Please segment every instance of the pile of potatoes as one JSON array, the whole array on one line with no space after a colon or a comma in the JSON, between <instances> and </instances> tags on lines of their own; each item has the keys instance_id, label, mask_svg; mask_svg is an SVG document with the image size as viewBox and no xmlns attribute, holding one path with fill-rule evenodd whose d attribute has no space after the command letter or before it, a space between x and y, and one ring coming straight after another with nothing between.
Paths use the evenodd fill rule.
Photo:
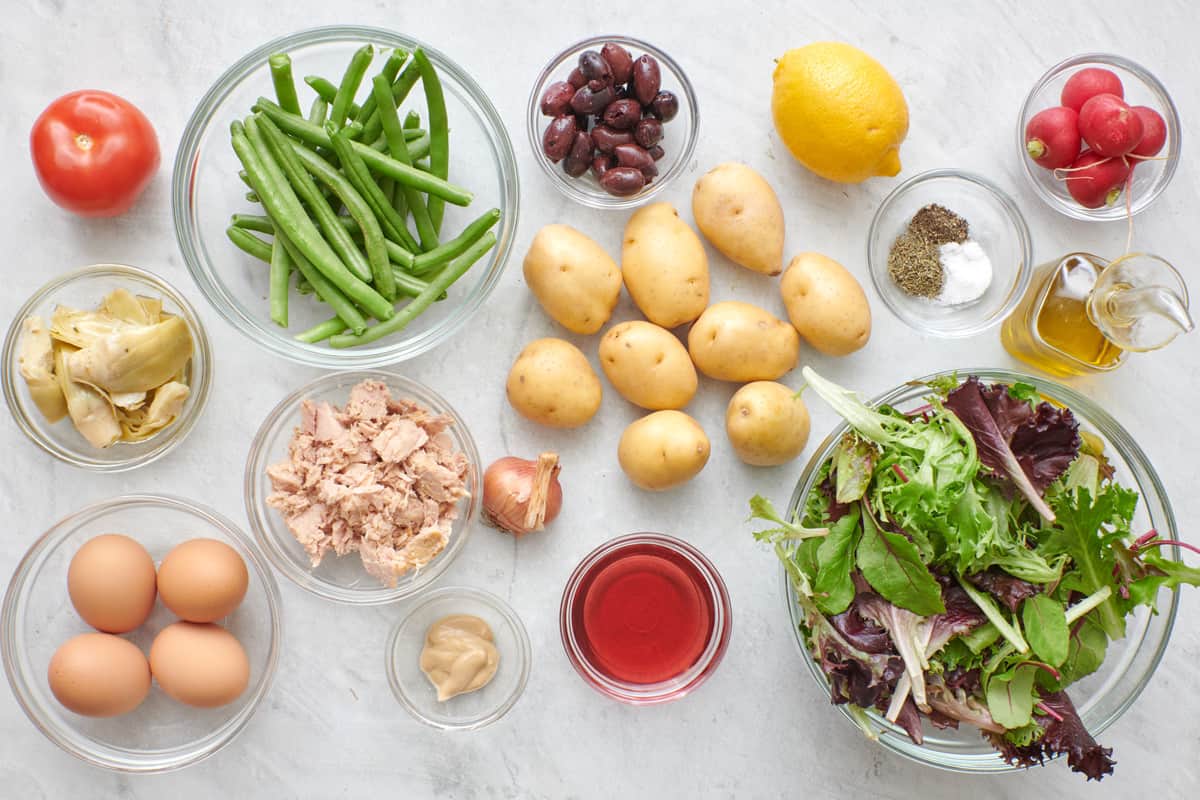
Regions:
<instances>
[{"instance_id":1,"label":"pile of potatoes","mask_svg":"<svg viewBox=\"0 0 1200 800\"><path fill-rule=\"evenodd\" d=\"M711 447L700 423L682 412L698 390L697 370L712 379L745 384L732 396L726 412L726 432L736 453L747 464L768 466L786 463L801 454L809 435L809 414L797 392L776 381L798 364L801 338L821 353L844 356L864 346L870 337L871 313L863 288L838 262L816 253L801 253L783 270L784 225L782 208L774 191L761 175L742 163L725 163L704 174L695 185L692 204L697 227L719 252L739 265L770 277L783 273L779 289L789 322L747 302L729 301L709 305L709 266L702 240L670 204L662 202L642 207L629 218L624 233L620 266L592 239L565 224L546 225L535 237L524 260L524 279L547 314L566 329L584 335L596 334L609 321L624 286L645 319L618 323L607 330L599 341L599 362L611 385L629 402L652 413L628 425L618 445L619 464L635 485L648 490L665 490L685 482L704 469ZM589 422L600 406L603 388L584 353L566 340L545 337L523 348L508 376L506 391L511 406L530 420L553 427L574 428ZM672 330L690 323L685 346Z\"/></svg>"}]
</instances>

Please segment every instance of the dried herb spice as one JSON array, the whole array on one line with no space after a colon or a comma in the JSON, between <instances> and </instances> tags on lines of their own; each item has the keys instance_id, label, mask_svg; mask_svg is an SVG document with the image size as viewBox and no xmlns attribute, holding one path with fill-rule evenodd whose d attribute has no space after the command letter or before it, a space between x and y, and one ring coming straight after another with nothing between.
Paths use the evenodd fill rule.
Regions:
<instances>
[{"instance_id":1,"label":"dried herb spice","mask_svg":"<svg viewBox=\"0 0 1200 800\"><path fill-rule=\"evenodd\" d=\"M888 255L888 271L891 278L902 291L911 296L933 298L938 297L944 286L945 276L939 255L940 246L952 242L961 244L968 239L969 227L966 220L943 206L931 204L920 209L910 220L906 230L893 243Z\"/></svg>"}]
</instances>

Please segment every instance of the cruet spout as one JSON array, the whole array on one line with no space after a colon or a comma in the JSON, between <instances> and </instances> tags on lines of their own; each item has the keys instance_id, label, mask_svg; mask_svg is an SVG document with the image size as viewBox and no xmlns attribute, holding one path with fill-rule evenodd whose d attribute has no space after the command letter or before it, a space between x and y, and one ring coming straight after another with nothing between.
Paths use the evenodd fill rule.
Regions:
<instances>
[{"instance_id":1,"label":"cruet spout","mask_svg":"<svg viewBox=\"0 0 1200 800\"><path fill-rule=\"evenodd\" d=\"M1089 305L1089 316L1108 339L1124 349L1134 351L1148 351L1163 347L1179 335L1190 331L1195 327L1189 308L1187 288L1178 272L1161 259L1143 254L1132 254L1114 262L1103 270L1093 290Z\"/></svg>"}]
</instances>

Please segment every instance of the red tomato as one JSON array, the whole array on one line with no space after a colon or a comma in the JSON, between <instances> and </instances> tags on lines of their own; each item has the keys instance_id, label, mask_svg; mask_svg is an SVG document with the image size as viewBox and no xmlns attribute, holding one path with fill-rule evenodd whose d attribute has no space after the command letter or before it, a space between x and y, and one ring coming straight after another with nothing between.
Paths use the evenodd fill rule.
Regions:
<instances>
[{"instance_id":1,"label":"red tomato","mask_svg":"<svg viewBox=\"0 0 1200 800\"><path fill-rule=\"evenodd\" d=\"M146 187L160 164L160 153L155 132L145 115L129 102L113 94L96 90L71 92L52 102L35 122L29 139L35 168L43 189L56 204L82 216L94 217L115 216L125 212Z\"/></svg>"}]
</instances>

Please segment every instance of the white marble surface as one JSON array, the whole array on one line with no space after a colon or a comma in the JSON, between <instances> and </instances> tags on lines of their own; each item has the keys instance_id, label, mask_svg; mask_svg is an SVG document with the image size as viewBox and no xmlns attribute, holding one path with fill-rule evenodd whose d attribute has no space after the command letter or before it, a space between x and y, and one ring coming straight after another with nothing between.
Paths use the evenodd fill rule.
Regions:
<instances>
[{"instance_id":1,"label":"white marble surface","mask_svg":"<svg viewBox=\"0 0 1200 800\"><path fill-rule=\"evenodd\" d=\"M550 55L568 42L605 30L654 40L682 63L701 92L702 134L691 171L665 194L687 218L691 179L721 159L742 158L769 176L785 203L789 253L812 248L842 260L865 284L864 237L871 214L894 180L841 187L815 179L789 158L770 129L771 60L789 47L828 37L854 41L888 65L904 87L913 116L902 176L946 165L978 170L1016 194L1027 213L1040 258L1078 248L1114 255L1123 248L1124 226L1074 223L1043 208L1025 186L1013 149L1013 118L1031 82L1058 59L1090 49L1122 53L1150 67L1167 84L1184 116L1185 154L1197 153L1200 109L1200 18L1190 0L1132 5L1104 0L1014 5L968 1L910 4L755 2L548 4L536 12L519 3L256 2L8 0L0 33L0 182L6 194L0 229L6 255L0 315L6 322L32 290L67 267L108 260L141 265L164 274L199 305L216 349L217 378L207 412L188 442L162 461L132 474L99 477L58 464L27 441L10 420L0 421L1 574L8 575L25 548L48 524L82 504L133 490L166 490L198 499L242 521L241 469L250 438L268 407L316 372L273 359L240 336L207 307L185 271L172 234L167 187L175 145L195 101L225 66L265 39L317 24L358 22L396 28L443 48L478 77L509 126L524 178L516 255L488 306L453 342L403 368L447 396L470 422L486 459L553 446L563 452L566 507L552 531L520 542L483 529L441 582L480 585L508 598L528 624L534 650L533 674L523 699L504 721L478 733L441 734L412 721L392 699L381 671L384 638L400 607L364 610L326 604L284 582L285 648L274 689L239 739L208 761L173 775L129 778L87 767L56 749L33 728L6 691L0 694L0 795L7 798L128 797L357 797L384 793L407 797L872 797L876 798L1185 797L1200 785L1200 705L1193 680L1200 655L1200 592L1187 592L1167 657L1137 705L1103 737L1120 762L1115 776L1091 786L1059 764L1025 774L977 779L918 767L867 742L832 710L799 661L783 607L773 555L750 541L744 500L755 490L785 500L800 466L757 471L736 463L720 428L731 387L705 382L692 410L713 437L712 462L697 480L672 494L651 496L632 489L616 467L615 439L636 413L610 390L595 422L573 434L541 430L518 418L503 401L503 374L524 341L558 333L521 283L519 256L539 226L556 220L576 225L616 253L624 214L592 212L567 203L545 182L528 153L523 114L530 80ZM699 545L722 570L732 594L735 634L726 661L703 689L675 705L637 709L614 704L586 687L569 667L558 640L557 607L564 579L580 557L609 536L638 529L673 531ZM144 109L159 129L165 166L136 210L119 220L82 222L50 205L37 186L26 152L29 126L50 98L87 85L116 91ZM1200 382L1200 334L1103 378L1076 382L1129 428L1156 463L1188 538L1200 514L1200 471L1191 448ZM873 394L915 374L958 365L1012 365L993 333L960 343L922 339L877 306L870 347L844 360L802 357L834 378ZM1195 275L1200 247L1200 174L1189 156L1158 205L1137 220L1137 241ZM712 254L714 299L749 298L779 310L773 287ZM834 421L828 409L813 403L814 442Z\"/></svg>"}]
</instances>

